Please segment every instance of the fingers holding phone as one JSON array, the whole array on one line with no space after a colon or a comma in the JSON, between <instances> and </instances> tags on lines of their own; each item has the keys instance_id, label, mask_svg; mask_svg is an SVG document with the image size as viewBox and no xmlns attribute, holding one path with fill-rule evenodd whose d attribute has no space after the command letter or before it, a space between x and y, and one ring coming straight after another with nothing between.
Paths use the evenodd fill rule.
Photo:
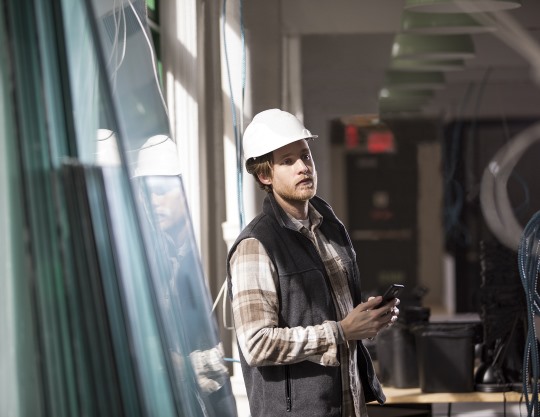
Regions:
<instances>
[{"instance_id":1,"label":"fingers holding phone","mask_svg":"<svg viewBox=\"0 0 540 417\"><path fill-rule=\"evenodd\" d=\"M403 290L404 286L400 284L393 284L384 294L382 297L371 297L365 302L358 305L340 322L342 330L346 340L350 340L371 339L376 336L381 329L390 325L397 320L399 313L397 306L400 302L397 295ZM373 298L377 298L376 302Z\"/></svg>"},{"instance_id":2,"label":"fingers holding phone","mask_svg":"<svg viewBox=\"0 0 540 417\"><path fill-rule=\"evenodd\" d=\"M382 301L377 305L376 309L381 309L385 307L383 314L384 315L391 313L391 317L389 323L390 324L394 323L397 319L399 315L399 310L397 307L400 302L398 295L404 290L404 285L400 284L391 284L384 293L382 297ZM389 303L393 303L394 304L390 307Z\"/></svg>"}]
</instances>

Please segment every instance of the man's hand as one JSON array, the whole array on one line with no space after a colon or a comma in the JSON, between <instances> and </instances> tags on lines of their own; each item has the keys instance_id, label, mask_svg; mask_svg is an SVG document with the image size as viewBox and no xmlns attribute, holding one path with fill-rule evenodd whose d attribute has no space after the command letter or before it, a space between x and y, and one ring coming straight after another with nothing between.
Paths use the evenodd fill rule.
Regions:
<instances>
[{"instance_id":1,"label":"man's hand","mask_svg":"<svg viewBox=\"0 0 540 417\"><path fill-rule=\"evenodd\" d=\"M396 307L399 303L399 298L394 301L386 304L379 308L375 308L382 300L381 296L376 297L372 297L367 301L356 306L340 323L346 340L357 340L375 337L381 329L390 325L396 321L400 310Z\"/></svg>"}]
</instances>

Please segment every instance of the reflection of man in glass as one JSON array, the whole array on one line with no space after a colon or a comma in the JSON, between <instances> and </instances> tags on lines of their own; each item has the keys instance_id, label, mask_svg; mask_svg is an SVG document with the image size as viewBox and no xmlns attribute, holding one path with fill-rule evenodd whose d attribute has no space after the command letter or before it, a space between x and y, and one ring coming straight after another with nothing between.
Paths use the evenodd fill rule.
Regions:
<instances>
[{"instance_id":1,"label":"reflection of man in glass","mask_svg":"<svg viewBox=\"0 0 540 417\"><path fill-rule=\"evenodd\" d=\"M177 204L180 200L180 189L177 187L169 187L167 183L161 178L154 179L150 177L146 180L151 196L151 201L159 226L161 230L168 233L177 245L186 241L185 223L183 206Z\"/></svg>"},{"instance_id":2,"label":"reflection of man in glass","mask_svg":"<svg viewBox=\"0 0 540 417\"><path fill-rule=\"evenodd\" d=\"M188 216L182 194L178 177L159 176L151 177L149 176L145 178L145 183L149 194L154 223L161 231L165 233L168 240L170 255L175 257L180 256L185 256L189 250L192 250L189 233Z\"/></svg>"},{"instance_id":3,"label":"reflection of man in glass","mask_svg":"<svg viewBox=\"0 0 540 417\"><path fill-rule=\"evenodd\" d=\"M184 396L190 381L189 375L193 375L197 385L197 403L193 415L212 416L225 416L236 415L226 368L224 364L221 346L217 337L217 330L210 314L211 307L191 227L189 213L176 158L176 146L169 137L159 135L149 139L139 152L135 176L139 178L140 194L150 226L146 231L151 253L149 257L160 276L154 278L154 285L165 330L176 382ZM189 396L183 400L191 402Z\"/></svg>"}]
</instances>

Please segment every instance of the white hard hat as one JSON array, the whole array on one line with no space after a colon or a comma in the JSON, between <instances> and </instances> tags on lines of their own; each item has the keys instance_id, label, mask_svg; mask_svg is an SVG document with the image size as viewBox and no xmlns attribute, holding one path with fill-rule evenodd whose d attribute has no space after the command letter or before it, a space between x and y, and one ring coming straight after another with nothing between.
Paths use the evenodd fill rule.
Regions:
<instances>
[{"instance_id":1,"label":"white hard hat","mask_svg":"<svg viewBox=\"0 0 540 417\"><path fill-rule=\"evenodd\" d=\"M310 131L293 115L285 111L278 109L270 109L258 113L244 131L243 140L243 148L244 156L246 160L264 155L286 145L302 139L316 138L318 135L312 135Z\"/></svg>"},{"instance_id":2,"label":"white hard hat","mask_svg":"<svg viewBox=\"0 0 540 417\"><path fill-rule=\"evenodd\" d=\"M112 130L106 129L98 129L97 132L96 161L99 165L108 166L118 166L121 164L117 142L116 136Z\"/></svg>"},{"instance_id":3,"label":"white hard hat","mask_svg":"<svg viewBox=\"0 0 540 417\"><path fill-rule=\"evenodd\" d=\"M134 174L134 177L158 175L180 175L180 169L176 145L170 137L161 134L150 137L139 150L137 159L137 163Z\"/></svg>"}]
</instances>

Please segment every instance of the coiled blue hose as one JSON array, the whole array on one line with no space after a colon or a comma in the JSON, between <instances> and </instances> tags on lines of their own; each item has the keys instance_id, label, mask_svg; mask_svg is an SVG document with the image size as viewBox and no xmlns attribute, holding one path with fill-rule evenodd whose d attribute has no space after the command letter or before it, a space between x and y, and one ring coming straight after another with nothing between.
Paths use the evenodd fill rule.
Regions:
<instances>
[{"instance_id":1,"label":"coiled blue hose","mask_svg":"<svg viewBox=\"0 0 540 417\"><path fill-rule=\"evenodd\" d=\"M527 304L527 309L528 329L523 360L523 391L527 407L528 417L539 417L538 401L539 359L538 345L534 320L535 314L540 314L540 298L537 291L537 282L540 270L540 212L536 212L532 217L524 229L520 241L518 252L518 258L519 270Z\"/></svg>"}]
</instances>

